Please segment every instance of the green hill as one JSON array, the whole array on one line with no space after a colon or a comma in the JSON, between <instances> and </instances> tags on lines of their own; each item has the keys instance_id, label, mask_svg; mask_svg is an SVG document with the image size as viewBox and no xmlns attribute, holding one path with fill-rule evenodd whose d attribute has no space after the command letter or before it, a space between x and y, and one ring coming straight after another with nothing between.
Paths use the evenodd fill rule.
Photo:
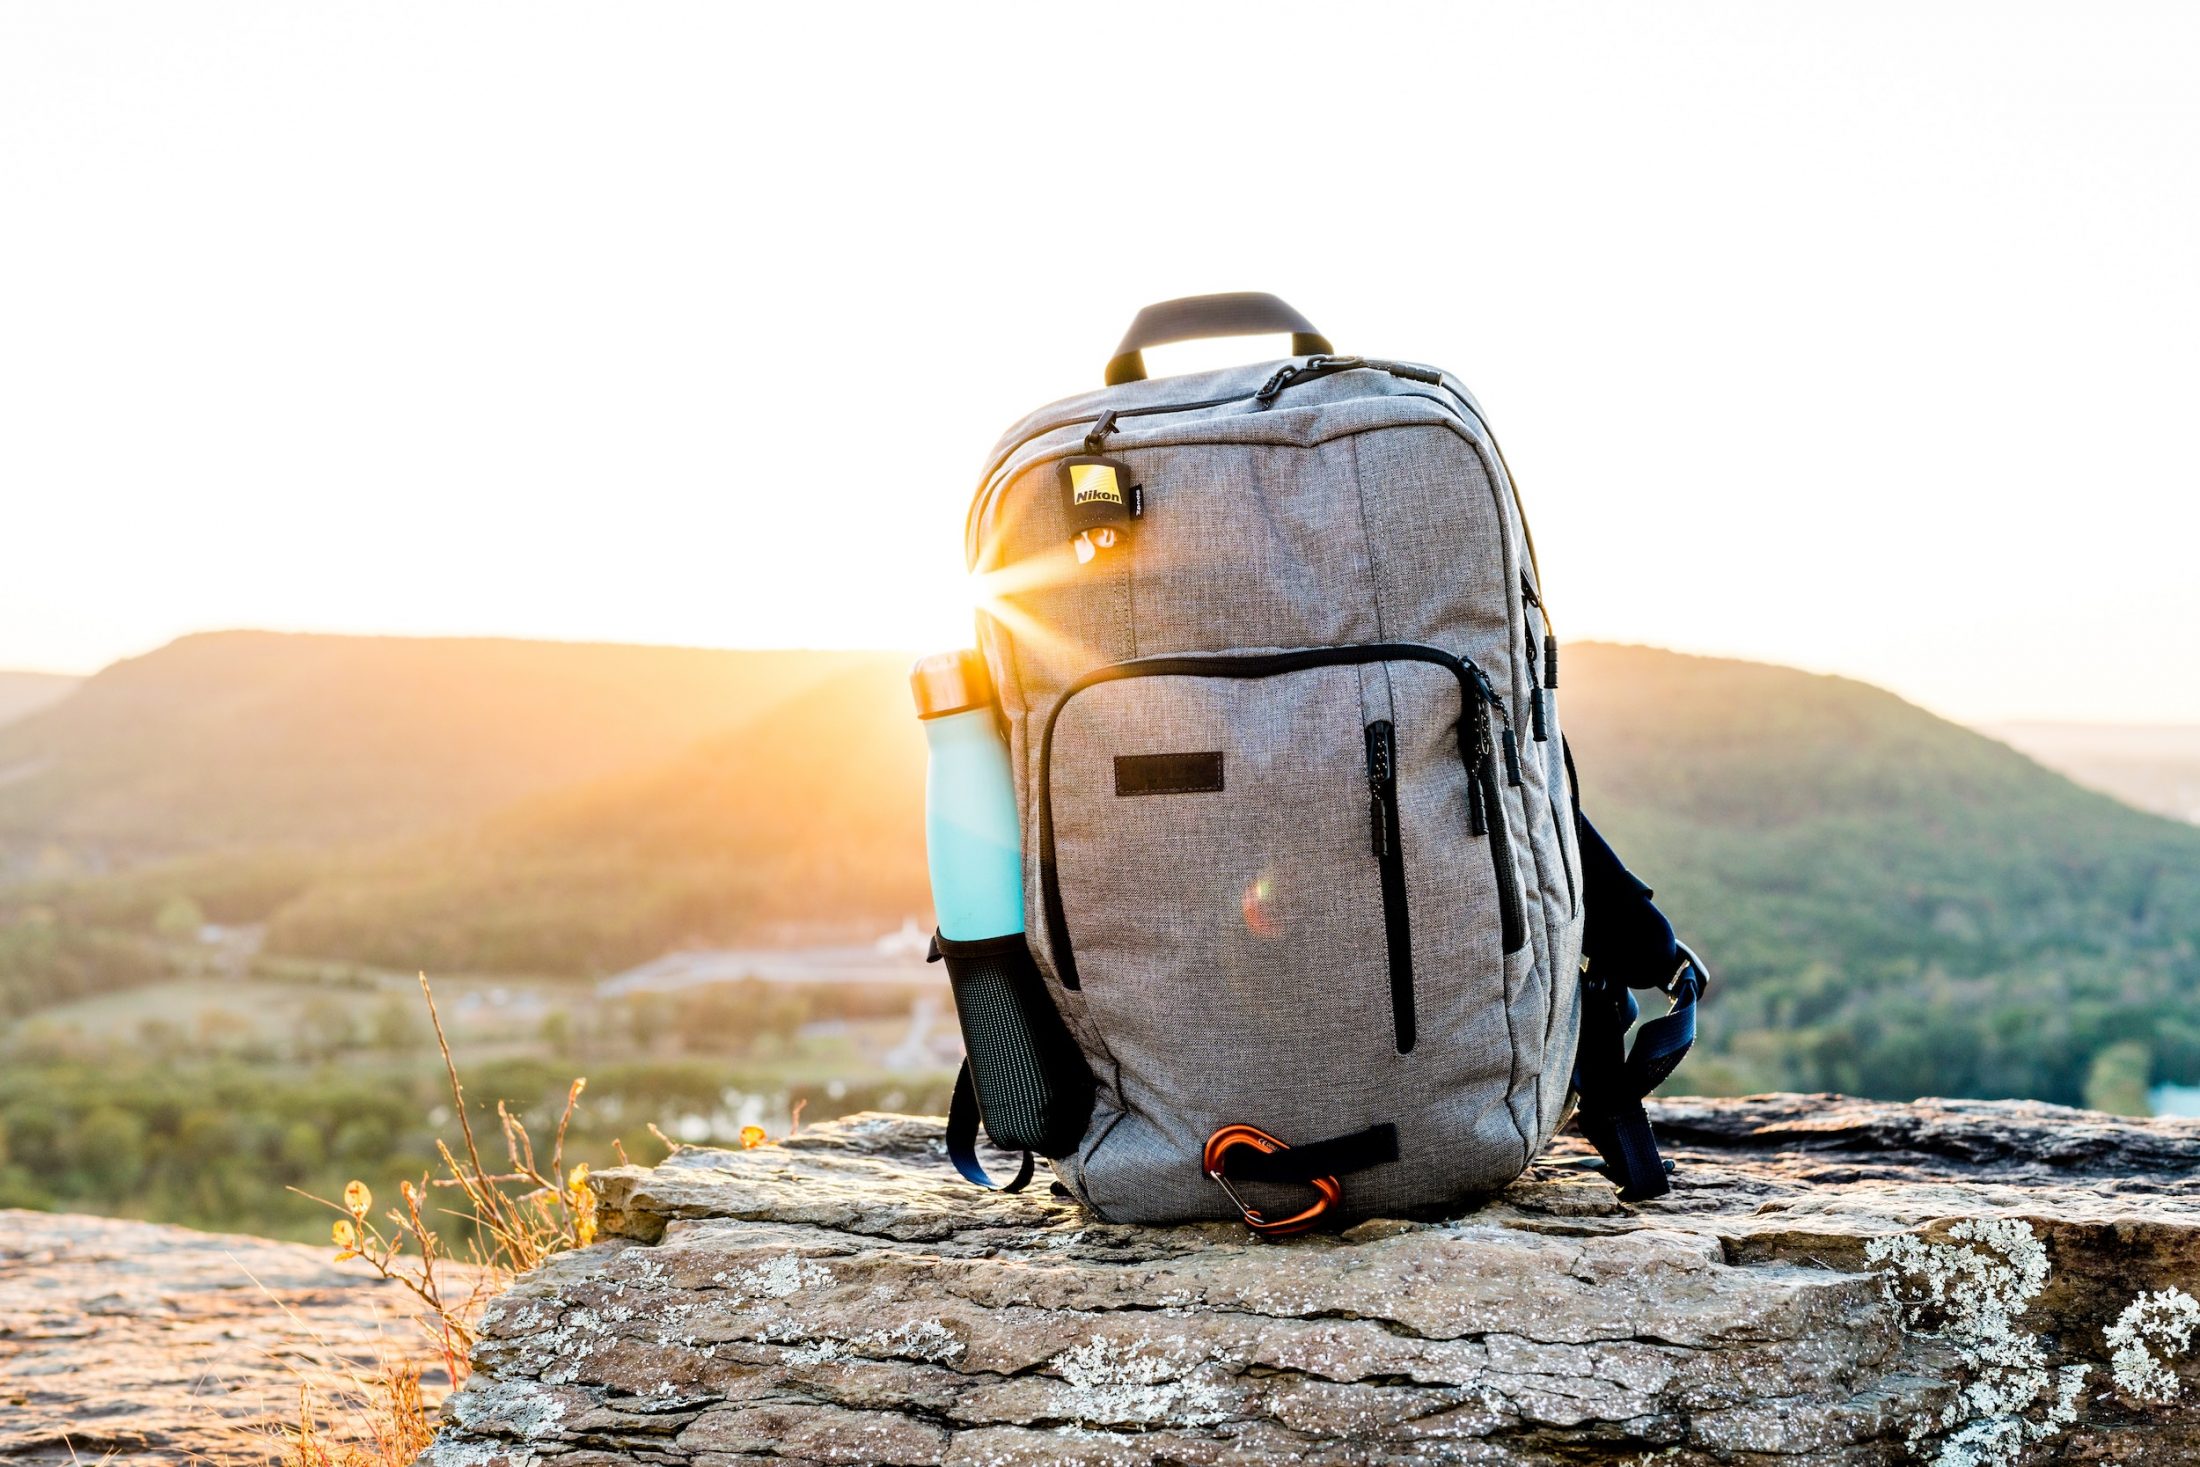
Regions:
<instances>
[{"instance_id":1,"label":"green hill","mask_svg":"<svg viewBox=\"0 0 2200 1467\"><path fill-rule=\"evenodd\" d=\"M2049 772L2015 751L1864 684L1775 667L1592 643L1568 647L1563 702L1591 814L1647 879L1720 976L1691 1083L1713 1089L1826 1088L1876 1095L2028 1095L2075 1103L2113 1080L2200 1081L2200 830L2143 814ZM381 769L409 763L398 731L419 727L443 803L407 794L407 819L364 822L376 836L450 816L444 829L309 856L223 855L45 892L44 952L74 933L72 992L94 991L126 964L89 935L150 932L179 902L215 921L267 920L273 952L440 971L599 975L683 944L763 941L892 924L927 909L920 832L922 744L908 709L900 656L853 656L745 664L747 700L708 737L626 760L625 768L557 784L548 771L662 738L680 721L660 705L605 733L616 691L574 697L549 685L523 720L560 724L487 742L522 751L529 791L460 823L489 802L467 718L401 722L381 734ZM261 827L294 841L341 830L343 781L328 784L314 821L276 821L279 804L247 784ZM169 781L135 785L165 820L187 799ZM222 721L196 713L193 748L219 748ZM13 988L18 1011L44 990L34 962ZM233 752L197 755L195 768L245 768ZM272 734L259 731L261 759L276 763Z\"/></svg>"},{"instance_id":2,"label":"green hill","mask_svg":"<svg viewBox=\"0 0 2200 1467\"><path fill-rule=\"evenodd\" d=\"M472 639L428 639L229 632L192 636L100 672L59 703L0 728L0 870L11 853L62 851L93 870L191 851L264 845L322 846L408 836L482 817L519 799L655 761L841 672L866 668L898 674L907 658L889 654L725 651Z\"/></svg>"},{"instance_id":3,"label":"green hill","mask_svg":"<svg viewBox=\"0 0 2200 1467\"><path fill-rule=\"evenodd\" d=\"M2200 832L2080 788L2003 745L1853 680L1634 647L1588 645L1568 649L1563 694L1587 809L1721 976L1696 1082L1734 1089L1833 1089L1877 1095L2027 1095L2074 1103L2084 1098L2094 1061L2111 1045L2144 1045L2158 1080L2200 1080Z\"/></svg>"},{"instance_id":4,"label":"green hill","mask_svg":"<svg viewBox=\"0 0 2200 1467\"><path fill-rule=\"evenodd\" d=\"M922 854L923 743L909 704L905 660L847 671L660 765L519 804L464 835L412 844L323 881L275 914L269 946L296 954L336 955L399 967L600 974L652 957L679 945L855 928L865 935L930 908Z\"/></svg>"},{"instance_id":5,"label":"green hill","mask_svg":"<svg viewBox=\"0 0 2200 1467\"><path fill-rule=\"evenodd\" d=\"M64 674L0 671L0 726L16 721L61 700L83 680Z\"/></svg>"}]
</instances>

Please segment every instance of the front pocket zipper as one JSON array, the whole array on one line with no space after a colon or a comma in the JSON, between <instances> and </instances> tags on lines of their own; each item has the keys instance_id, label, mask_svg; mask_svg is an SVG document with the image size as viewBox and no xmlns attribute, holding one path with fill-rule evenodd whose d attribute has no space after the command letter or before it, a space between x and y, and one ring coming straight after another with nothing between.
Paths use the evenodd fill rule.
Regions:
<instances>
[{"instance_id":1,"label":"front pocket zipper","mask_svg":"<svg viewBox=\"0 0 2200 1467\"><path fill-rule=\"evenodd\" d=\"M1417 1035L1411 942L1396 772L1396 748L1393 724L1385 719L1368 724L1365 733L1373 852L1379 864L1396 1048L1401 1055L1412 1050Z\"/></svg>"},{"instance_id":2,"label":"front pocket zipper","mask_svg":"<svg viewBox=\"0 0 2200 1467\"><path fill-rule=\"evenodd\" d=\"M1373 370L1428 385L1443 386L1457 398L1459 393L1445 384L1440 370L1401 362L1353 357L1315 356L1304 365L1290 364L1277 371L1259 390L1193 401L1178 401L1102 410L1055 419L1038 425L995 454L980 477L979 487L966 514L966 554L975 557L975 530L983 509L1005 481L996 477L1025 446L1058 430L1090 424L1095 426L1084 443L1087 453L1096 453L1119 419L1200 411L1250 402L1265 411L1285 388L1344 371ZM1463 422L1468 418L1468 401L1462 398L1458 407L1427 394L1401 393L1432 402ZM1479 408L1475 408L1474 419L1479 424Z\"/></svg>"},{"instance_id":3,"label":"front pocket zipper","mask_svg":"<svg viewBox=\"0 0 2200 1467\"><path fill-rule=\"evenodd\" d=\"M1509 827L1502 798L1493 717L1505 718L1502 700L1476 663L1437 648L1408 643L1374 643L1266 653L1218 653L1165 655L1103 665L1074 680L1062 692L1047 715L1040 742L1037 794L1042 912L1046 945L1063 988L1077 990L1079 981L1061 896L1052 813L1052 762L1054 735L1061 713L1075 695L1098 684L1134 677L1167 676L1261 678L1318 667L1414 660L1447 668L1459 681L1463 726L1458 740L1468 779L1467 797L1471 836L1489 836L1493 872L1498 890L1503 951L1510 955L1526 942L1526 927ZM1510 754L1513 747L1509 721L1503 730ZM1410 1029L1402 1031L1401 1048L1410 1041ZM1402 887L1398 921L1403 921Z\"/></svg>"},{"instance_id":4,"label":"front pocket zipper","mask_svg":"<svg viewBox=\"0 0 2200 1467\"><path fill-rule=\"evenodd\" d=\"M1548 609L1541 601L1525 571L1521 577L1522 613L1524 641L1530 669L1530 707L1533 736L1539 742L1548 742L1552 714L1551 699L1557 686L1558 646L1550 628ZM1556 779L1546 775L1546 794L1559 845L1560 863L1566 878L1569 896L1568 916L1580 913L1580 895L1573 866L1567 857L1566 816L1561 812ZM1530 607L1543 618L1544 631L1540 662Z\"/></svg>"}]
</instances>

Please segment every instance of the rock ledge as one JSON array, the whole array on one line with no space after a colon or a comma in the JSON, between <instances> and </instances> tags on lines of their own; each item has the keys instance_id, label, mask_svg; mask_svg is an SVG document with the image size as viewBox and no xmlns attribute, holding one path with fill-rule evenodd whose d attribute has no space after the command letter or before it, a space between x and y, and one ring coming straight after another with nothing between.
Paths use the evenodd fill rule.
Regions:
<instances>
[{"instance_id":1,"label":"rock ledge","mask_svg":"<svg viewBox=\"0 0 2200 1467\"><path fill-rule=\"evenodd\" d=\"M1933 1101L1902 1105L1783 1095L1659 1103L1653 1115L1678 1168L1669 1198L1625 1207L1569 1138L1499 1198L1448 1220L1372 1220L1341 1234L1262 1244L1232 1225L1145 1229L1096 1224L1066 1200L979 1194L947 1168L936 1120L866 1113L748 1153L685 1148L659 1166L600 1173L607 1242L549 1263L491 1306L473 1380L447 1404L447 1428L422 1461L440 1467L654 1463L1018 1464L1303 1463L1995 1464L2200 1459L2200 1366L2183 1358L2199 1323L2200 1122L2136 1122L2030 1103Z\"/></svg>"}]
</instances>

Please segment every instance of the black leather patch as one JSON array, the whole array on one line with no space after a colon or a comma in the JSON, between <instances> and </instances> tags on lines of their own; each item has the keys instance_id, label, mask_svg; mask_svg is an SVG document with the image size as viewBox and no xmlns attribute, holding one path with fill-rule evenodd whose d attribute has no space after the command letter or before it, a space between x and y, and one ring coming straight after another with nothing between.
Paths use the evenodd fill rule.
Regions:
<instances>
[{"instance_id":1,"label":"black leather patch","mask_svg":"<svg viewBox=\"0 0 2200 1467\"><path fill-rule=\"evenodd\" d=\"M1142 755L1118 755L1114 760L1116 795L1127 796L1220 791L1224 789L1224 755L1219 751Z\"/></svg>"}]
</instances>

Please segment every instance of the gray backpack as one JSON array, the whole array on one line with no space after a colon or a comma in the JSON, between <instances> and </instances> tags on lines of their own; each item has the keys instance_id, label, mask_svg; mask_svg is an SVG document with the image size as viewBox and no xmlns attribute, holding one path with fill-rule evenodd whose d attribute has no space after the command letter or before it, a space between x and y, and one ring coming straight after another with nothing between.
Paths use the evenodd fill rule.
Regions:
<instances>
[{"instance_id":1,"label":"gray backpack","mask_svg":"<svg viewBox=\"0 0 2200 1467\"><path fill-rule=\"evenodd\" d=\"M1580 1094L1586 1131L1629 1196L1653 1196L1667 1185L1640 1101L1688 1048L1701 965L1589 986L1585 1043L1583 836L1557 707L1558 655L1516 490L1478 404L1439 369L1342 355L1280 299L1250 294L1174 300L1139 313L1098 390L1040 409L997 444L968 515L965 550L987 596L978 631L1006 727L1024 843L1026 936L992 944L943 943L970 1054L952 1118L957 1165L985 1182L970 1145L980 1114L997 1144L1049 1156L1062 1185L1106 1221L1242 1218L1264 1233L1290 1232L1328 1219L1426 1209L1502 1188L1538 1156ZM1291 331L1293 359L1151 382L1141 350L1187 338ZM1666 987L1675 1005L1626 1051L1631 985Z\"/></svg>"}]
</instances>

